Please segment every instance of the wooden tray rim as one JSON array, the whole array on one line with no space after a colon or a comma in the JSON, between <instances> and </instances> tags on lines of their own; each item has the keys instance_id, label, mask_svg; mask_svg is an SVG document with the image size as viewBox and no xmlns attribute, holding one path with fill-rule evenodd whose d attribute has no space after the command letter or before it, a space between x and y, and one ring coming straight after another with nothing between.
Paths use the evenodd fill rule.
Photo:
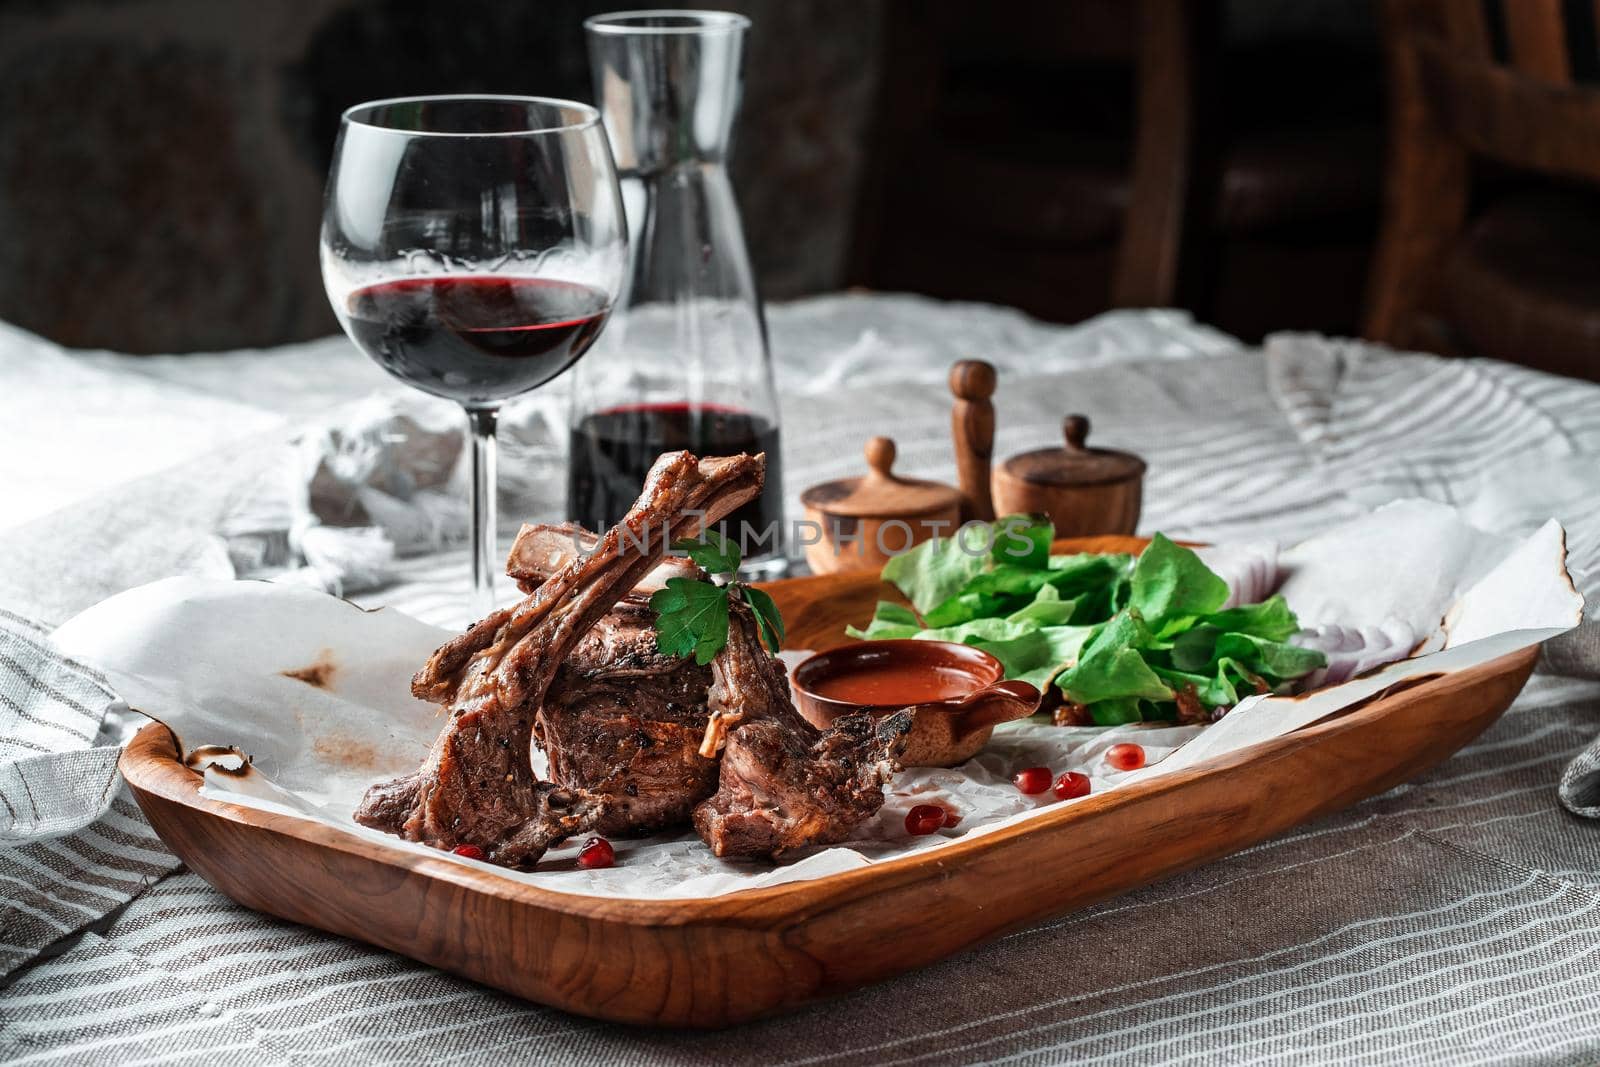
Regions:
<instances>
[{"instance_id":1,"label":"wooden tray rim","mask_svg":"<svg viewBox=\"0 0 1600 1067\"><path fill-rule=\"evenodd\" d=\"M517 903L578 916L647 927L701 924L740 925L743 918L755 925L765 917L794 914L798 905L809 910L918 875L927 863L956 866L966 857L1024 835L1109 811L1115 807L1168 793L1205 776L1243 764L1285 758L1336 733L1365 729L1403 705L1430 698L1435 687L1473 685L1488 679L1531 669L1539 652L1537 644L1460 671L1407 680L1350 710L1309 726L1182 770L1042 809L1041 814L991 832L837 874L708 897L657 898L611 897L544 889L501 876L489 865L480 871L461 863L395 849L326 824L199 796L201 775L180 763L173 733L157 719L142 727L119 758L119 770L131 786L212 817L294 838L315 846L337 850Z\"/></svg>"}]
</instances>

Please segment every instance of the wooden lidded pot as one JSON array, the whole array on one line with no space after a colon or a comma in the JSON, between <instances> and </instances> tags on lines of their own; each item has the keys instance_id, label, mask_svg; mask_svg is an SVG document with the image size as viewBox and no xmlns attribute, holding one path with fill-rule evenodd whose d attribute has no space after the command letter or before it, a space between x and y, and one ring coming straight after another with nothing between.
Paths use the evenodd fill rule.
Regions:
<instances>
[{"instance_id":1,"label":"wooden lidded pot","mask_svg":"<svg viewBox=\"0 0 1600 1067\"><path fill-rule=\"evenodd\" d=\"M864 476L824 482L806 489L801 497L807 521L814 526L806 535L806 559L815 574L878 572L889 558L936 536L949 536L961 522L961 494L956 488L938 482L902 477L891 472L896 453L893 440L874 436L864 450L870 471Z\"/></svg>"},{"instance_id":2,"label":"wooden lidded pot","mask_svg":"<svg viewBox=\"0 0 1600 1067\"><path fill-rule=\"evenodd\" d=\"M1140 515L1145 462L1133 453L1088 447L1089 419L1082 415L1068 415L1063 422L1064 448L1047 448L1014 455L994 468L992 490L994 508L997 514L1040 513L1048 515L1054 523L1056 537L1079 537L1112 534L1133 535Z\"/></svg>"}]
</instances>

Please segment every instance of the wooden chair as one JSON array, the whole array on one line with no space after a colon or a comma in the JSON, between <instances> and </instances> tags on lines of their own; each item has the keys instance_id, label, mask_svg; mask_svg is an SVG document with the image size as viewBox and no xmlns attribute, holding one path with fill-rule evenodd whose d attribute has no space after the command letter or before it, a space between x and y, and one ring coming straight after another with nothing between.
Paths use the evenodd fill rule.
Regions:
<instances>
[{"instance_id":1,"label":"wooden chair","mask_svg":"<svg viewBox=\"0 0 1600 1067\"><path fill-rule=\"evenodd\" d=\"M899 0L889 6L877 150L869 159L863 199L867 206L852 249L854 281L938 290L950 264L934 262L926 248L906 249L924 220L945 207L960 206L963 229L985 240L966 240L968 259L986 254L972 245L1002 244L973 274L1002 275L992 291L937 293L1008 301L1049 317L1079 318L1106 306L1105 290L1061 306L1060 290L1081 291L1110 276L1110 303L1116 306L1165 306L1174 302L1181 249L1189 221L1196 122L1193 94L1200 36L1215 19L1216 0L1139 0L1133 7L1103 0L1073 8L1025 2L1002 11L1034 36L1017 44L1019 52L1047 55L1054 75L1074 59L1098 67L1126 63L1134 113L1112 130L1123 103L1115 75L1054 84L1006 86L992 95L1052 96L1051 106L1096 113L1059 148L1015 152L986 143L955 143L941 131L936 101L950 39L973 32L973 11ZM906 159L927 159L928 171L911 191L903 165ZM1008 131L1011 140L1026 140L1025 132Z\"/></svg>"},{"instance_id":2,"label":"wooden chair","mask_svg":"<svg viewBox=\"0 0 1600 1067\"><path fill-rule=\"evenodd\" d=\"M854 284L1011 304L1052 320L1073 321L1112 307L1182 306L1245 336L1287 326L1348 332L1356 329L1376 210L1381 104L1371 66L1349 71L1344 52L1324 40L1257 42L1251 49L1227 51L1226 5L1219 0L1017 0L991 8L894 0L887 5L882 96L858 213L850 276ZM984 47L1005 55L1003 74L975 93L957 54L981 51L973 41L984 34ZM1297 105L1320 94L1352 107L1309 116ZM1329 88L1330 69L1344 80Z\"/></svg>"},{"instance_id":3,"label":"wooden chair","mask_svg":"<svg viewBox=\"0 0 1600 1067\"><path fill-rule=\"evenodd\" d=\"M1396 345L1499 358L1600 381L1600 91L1575 81L1573 72L1593 73L1600 8L1540 0L1385 0L1383 13L1390 82L1390 144L1385 193L1385 219L1371 274L1364 331L1368 337Z\"/></svg>"},{"instance_id":4,"label":"wooden chair","mask_svg":"<svg viewBox=\"0 0 1600 1067\"><path fill-rule=\"evenodd\" d=\"M1201 74L1210 54L1217 16L1214 4L1167 0L1141 0L1138 11L1137 112L1128 206L1118 246L1111 286L1111 304L1122 307L1160 307L1175 303L1183 244L1203 204L1216 194L1213 184L1203 181L1215 168L1195 166L1201 149L1198 136L1205 110L1197 97L1206 80Z\"/></svg>"}]
</instances>

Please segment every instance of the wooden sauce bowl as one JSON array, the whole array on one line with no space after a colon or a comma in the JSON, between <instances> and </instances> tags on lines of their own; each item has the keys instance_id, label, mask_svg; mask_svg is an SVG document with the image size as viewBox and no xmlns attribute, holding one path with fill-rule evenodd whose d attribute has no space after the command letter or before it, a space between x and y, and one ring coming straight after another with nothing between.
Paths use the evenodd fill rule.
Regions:
<instances>
[{"instance_id":1,"label":"wooden sauce bowl","mask_svg":"<svg viewBox=\"0 0 1600 1067\"><path fill-rule=\"evenodd\" d=\"M824 730L839 716L864 709L878 718L908 708L915 712L911 735L900 763L905 766L954 766L968 760L985 746L997 724L1027 717L1038 708L1042 694L1028 682L1003 680L1004 668L995 657L970 645L930 640L897 639L859 642L814 654L796 666L791 676L798 709L810 723ZM831 684L846 678L865 678L883 670L910 671L943 677L947 687L961 691L941 699L928 700L915 693L898 700L888 693L868 704L824 694Z\"/></svg>"}]
</instances>

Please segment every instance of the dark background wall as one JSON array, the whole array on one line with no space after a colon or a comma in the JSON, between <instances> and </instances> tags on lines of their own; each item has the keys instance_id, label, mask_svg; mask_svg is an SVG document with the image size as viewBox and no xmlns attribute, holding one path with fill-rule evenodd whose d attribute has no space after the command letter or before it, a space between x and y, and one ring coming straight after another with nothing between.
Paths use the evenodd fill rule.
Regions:
<instances>
[{"instance_id":1,"label":"dark background wall","mask_svg":"<svg viewBox=\"0 0 1600 1067\"><path fill-rule=\"evenodd\" d=\"M69 345L146 352L262 347L334 332L315 256L322 184L341 110L364 99L417 93L491 91L591 98L582 18L619 4L583 0L0 0L0 318ZM758 277L769 299L857 285L1015 304L1043 317L1072 322L1109 306L1111 274L1129 205L1128 180L1140 79L1138 3L1128 0L745 0L721 5L751 14L745 103L732 167ZM1216 24L1214 119L1203 144L1215 152L1218 190L1198 211L1177 303L1247 338L1277 327L1353 331L1377 214L1383 98L1371 0L1183 0Z\"/></svg>"},{"instance_id":2,"label":"dark background wall","mask_svg":"<svg viewBox=\"0 0 1600 1067\"><path fill-rule=\"evenodd\" d=\"M316 250L323 179L341 110L364 99L416 93L489 91L591 98L582 18L619 5L568 0L83 0L5 0L0 12L0 318L70 345L144 352L217 349L274 344L323 335L338 329L321 292ZM871 116L881 11L875 0L729 3L757 20L748 44L746 110L733 163L757 271L769 295L779 297L837 287L842 279L866 125Z\"/></svg>"}]
</instances>

